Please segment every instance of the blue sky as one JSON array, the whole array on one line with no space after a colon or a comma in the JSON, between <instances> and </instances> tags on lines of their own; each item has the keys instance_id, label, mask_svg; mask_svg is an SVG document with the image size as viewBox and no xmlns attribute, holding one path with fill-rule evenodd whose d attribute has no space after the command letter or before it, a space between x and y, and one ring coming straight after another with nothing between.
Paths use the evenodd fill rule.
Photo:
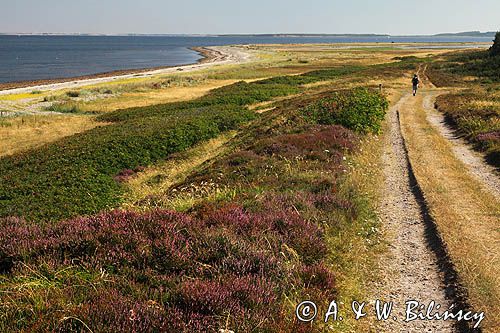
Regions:
<instances>
[{"instance_id":1,"label":"blue sky","mask_svg":"<svg viewBox=\"0 0 500 333\"><path fill-rule=\"evenodd\" d=\"M500 0L382 0L375 1L361 0L250 0L246 1L228 0L45 0L0 0L0 32L117 33L278 33L377 33L400 34L427 34L476 30L489 31L500 29Z\"/></svg>"}]
</instances>

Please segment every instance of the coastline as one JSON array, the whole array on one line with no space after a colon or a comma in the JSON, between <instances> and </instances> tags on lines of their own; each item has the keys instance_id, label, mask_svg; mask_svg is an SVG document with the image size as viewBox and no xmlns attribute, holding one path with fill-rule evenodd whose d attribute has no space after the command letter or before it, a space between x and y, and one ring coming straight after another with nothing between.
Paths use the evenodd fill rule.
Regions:
<instances>
[{"instance_id":1,"label":"coastline","mask_svg":"<svg viewBox=\"0 0 500 333\"><path fill-rule=\"evenodd\" d=\"M82 84L87 84L97 83L132 77L150 76L156 74L160 74L163 72L169 72L174 70L183 71L187 69L193 69L205 67L206 65L234 61L238 61L232 52L227 52L226 48L212 46L210 47L190 47L189 49L194 51L203 57L196 62L174 66L165 66L125 70L119 70L67 78L60 78L41 80L12 82L6 83L0 83L0 95L15 93L21 93L35 88L46 89L52 89L59 85L72 84L76 87Z\"/></svg>"}]
</instances>

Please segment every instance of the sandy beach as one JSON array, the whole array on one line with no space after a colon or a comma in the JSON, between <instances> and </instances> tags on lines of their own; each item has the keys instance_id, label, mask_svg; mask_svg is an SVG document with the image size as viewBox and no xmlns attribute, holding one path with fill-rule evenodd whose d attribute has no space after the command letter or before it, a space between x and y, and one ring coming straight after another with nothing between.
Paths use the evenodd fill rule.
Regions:
<instances>
[{"instance_id":1,"label":"sandy beach","mask_svg":"<svg viewBox=\"0 0 500 333\"><path fill-rule=\"evenodd\" d=\"M188 72L210 67L216 65L243 63L251 59L251 55L245 51L242 47L232 46L213 46L207 47L191 48L204 56L198 63L179 66L133 70L117 71L73 78L20 82L8 83L0 84L0 95L4 95L26 93L35 90L51 91L61 89L71 89L93 84L110 82L123 79L150 77L156 75L167 74L177 72Z\"/></svg>"}]
</instances>

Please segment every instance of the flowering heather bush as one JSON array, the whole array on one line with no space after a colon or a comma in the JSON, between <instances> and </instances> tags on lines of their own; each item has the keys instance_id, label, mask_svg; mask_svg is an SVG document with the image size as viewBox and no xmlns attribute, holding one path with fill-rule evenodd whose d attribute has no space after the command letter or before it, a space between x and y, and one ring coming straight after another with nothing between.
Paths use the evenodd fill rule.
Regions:
<instances>
[{"instance_id":1,"label":"flowering heather bush","mask_svg":"<svg viewBox=\"0 0 500 333\"><path fill-rule=\"evenodd\" d=\"M343 170L344 155L355 150L359 141L359 136L349 130L337 125L329 125L327 126L308 126L305 133L287 134L270 137L260 140L248 146L244 149L231 154L211 165L207 168L189 177L186 181L171 188L167 195L173 197L180 196L199 197L228 186L245 186L240 190L247 191L253 187L257 188L268 187L275 189L288 189L301 184L310 188L317 186L314 181L308 180L305 184L303 180L290 177L282 177L287 173L290 163L299 164L302 169L313 170L322 170L328 165L328 172L335 178L335 174ZM313 191L322 191L317 188Z\"/></svg>"},{"instance_id":2,"label":"flowering heather bush","mask_svg":"<svg viewBox=\"0 0 500 333\"><path fill-rule=\"evenodd\" d=\"M279 136L271 139L264 140L258 144L252 149L259 154L277 155L289 158L298 158L303 157L314 160L318 160L332 164L341 164L343 152L354 150L357 140L357 138L354 133L340 126L335 125L333 126L319 126L311 128L309 132L298 134L292 134Z\"/></svg>"},{"instance_id":3,"label":"flowering heather bush","mask_svg":"<svg viewBox=\"0 0 500 333\"><path fill-rule=\"evenodd\" d=\"M139 166L133 170L129 169L125 169L121 171L114 177L115 181L120 182L125 182L138 173L144 171L145 169L145 167Z\"/></svg>"},{"instance_id":4,"label":"flowering heather bush","mask_svg":"<svg viewBox=\"0 0 500 333\"><path fill-rule=\"evenodd\" d=\"M172 311L168 313L157 303L153 301L138 301L124 295L120 292L114 289L105 290L101 289L91 294L91 301L87 302L75 307L69 311L70 315L58 325L55 331L60 332L76 332L85 331L84 323L95 332L162 332L171 331L175 329L182 329L182 321L179 313ZM47 329L54 328L49 326Z\"/></svg>"},{"instance_id":5,"label":"flowering heather bush","mask_svg":"<svg viewBox=\"0 0 500 333\"><path fill-rule=\"evenodd\" d=\"M290 318L284 320L279 306L274 310L269 309L268 304L279 304L291 285L303 286L311 283L312 279L324 279L329 292L334 289L334 280L317 268L327 251L321 228L305 220L284 206L252 213L234 204L220 208L206 207L195 216L167 211L157 211L145 214L117 211L40 226L30 224L18 219L4 219L0 226L0 260L3 264L4 273L25 274L26 265L33 267L49 265L53 271L75 266L88 271L100 270L109 274L108 283L110 288L99 288L96 292L84 296L68 292L62 296L68 306L60 315L79 319L65 319L59 327L58 321L62 318L44 319L44 329L64 331L81 329L82 321L94 330L106 332L116 331L127 332L167 331L175 329L194 332L216 332L225 318L230 315L232 327L249 327L259 322L266 327L292 325ZM286 264L292 260L307 273L297 275L293 270L295 266ZM283 248L293 249L298 257L283 257ZM307 265L314 265L309 271ZM271 316L269 311L277 311Z\"/></svg>"},{"instance_id":6,"label":"flowering heather bush","mask_svg":"<svg viewBox=\"0 0 500 333\"><path fill-rule=\"evenodd\" d=\"M500 141L500 131L493 131L491 132L479 134L476 138L476 140L483 142L494 141Z\"/></svg>"},{"instance_id":7,"label":"flowering heather bush","mask_svg":"<svg viewBox=\"0 0 500 333\"><path fill-rule=\"evenodd\" d=\"M321 263L311 266L305 266L300 273L302 281L305 283L306 290L310 288L314 288L321 291L326 292L329 299L333 299L335 296L335 278L333 274L330 269L325 266L325 265Z\"/></svg>"}]
</instances>

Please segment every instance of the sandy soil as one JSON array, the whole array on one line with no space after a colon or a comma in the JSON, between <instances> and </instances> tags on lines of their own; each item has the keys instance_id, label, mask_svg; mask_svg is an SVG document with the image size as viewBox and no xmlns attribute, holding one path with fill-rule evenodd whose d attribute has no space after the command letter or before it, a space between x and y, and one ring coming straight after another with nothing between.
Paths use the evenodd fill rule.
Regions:
<instances>
[{"instance_id":1,"label":"sandy soil","mask_svg":"<svg viewBox=\"0 0 500 333\"><path fill-rule=\"evenodd\" d=\"M446 297L446 288L444 282L444 278L439 269L438 260L428 245L426 234L426 224L420 204L412 189L410 178L409 162L399 124L398 111L410 95L406 95L394 106L390 110L388 116L388 131L385 138L385 150L383 154L384 172L386 181L383 193L383 201L379 211L390 246L389 252L382 262L384 269L384 285L379 286L383 291L382 295L389 295L388 301L394 302L394 307L398 312L394 312L395 318L386 322L382 322L381 329L386 332L454 332L453 322L439 321L416 321L409 323L404 323L406 304L407 300L416 300L424 304L434 301L446 309L452 304Z\"/></svg>"},{"instance_id":2,"label":"sandy soil","mask_svg":"<svg viewBox=\"0 0 500 333\"><path fill-rule=\"evenodd\" d=\"M135 72L128 74L99 77L78 80L72 79L68 79L64 82L53 83L49 84L33 85L28 87L0 90L0 95L28 93L35 90L51 91L61 89L67 89L76 88L88 85L110 82L123 79L151 77L156 75L169 74L181 71L185 72L189 72L210 67L215 65L230 64L236 64L245 62L251 60L251 55L242 48L231 46L205 47L205 49L212 55L207 60L196 64L145 71L139 73Z\"/></svg>"}]
</instances>

